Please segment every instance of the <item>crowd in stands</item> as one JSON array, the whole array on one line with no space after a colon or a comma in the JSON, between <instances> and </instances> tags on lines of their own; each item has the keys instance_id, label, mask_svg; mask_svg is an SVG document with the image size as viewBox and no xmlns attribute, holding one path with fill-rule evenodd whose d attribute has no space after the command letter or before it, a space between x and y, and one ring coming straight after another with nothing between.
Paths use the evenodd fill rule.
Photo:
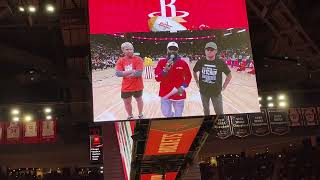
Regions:
<instances>
[{"instance_id":1,"label":"crowd in stands","mask_svg":"<svg viewBox=\"0 0 320 180\"><path fill-rule=\"evenodd\" d=\"M217 157L217 166L210 164L210 162L202 162L200 165L202 177L202 180L272 180L320 180L320 150L314 147L309 146L298 149L293 148L290 150L285 150L280 153L272 153L266 152L261 154L257 154L252 157L241 154L230 154Z\"/></svg>"},{"instance_id":2,"label":"crowd in stands","mask_svg":"<svg viewBox=\"0 0 320 180\"><path fill-rule=\"evenodd\" d=\"M117 61L122 55L122 50L109 47L101 43L100 44L92 43L91 51L92 59L92 70L103 70L109 68L114 68ZM246 49L242 50L238 49L228 48L223 50L219 50L217 56L223 60L230 65L233 69L233 67L237 68L243 65L243 68L248 68L252 59L251 53ZM191 63L205 58L205 55L203 51L195 52L190 53L185 50L179 51L179 55L189 60ZM161 58L166 56L166 52L161 49L157 49L156 51L146 54L142 54L144 59L144 55L150 57L153 61L157 61Z\"/></svg>"},{"instance_id":3,"label":"crowd in stands","mask_svg":"<svg viewBox=\"0 0 320 180\"><path fill-rule=\"evenodd\" d=\"M115 66L116 62L119 58L121 56L121 52L120 50L116 50L112 48L106 46L102 44L95 44L95 45L91 47L92 63L92 69L95 70L101 70L113 67Z\"/></svg>"}]
</instances>

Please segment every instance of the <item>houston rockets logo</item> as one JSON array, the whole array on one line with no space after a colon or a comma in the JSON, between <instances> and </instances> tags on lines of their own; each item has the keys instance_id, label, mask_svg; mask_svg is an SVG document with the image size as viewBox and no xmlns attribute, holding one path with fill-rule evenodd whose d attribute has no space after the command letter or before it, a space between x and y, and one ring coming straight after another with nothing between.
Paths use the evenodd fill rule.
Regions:
<instances>
[{"instance_id":1,"label":"houston rockets logo","mask_svg":"<svg viewBox=\"0 0 320 180\"><path fill-rule=\"evenodd\" d=\"M176 11L176 8L174 4L177 1L175 0L170 0L172 1L168 4L165 4L165 0L160 0L160 4L161 12L154 12L149 14L148 16L151 18L155 16L159 16L159 14L163 17L169 17L167 16L166 7L170 7L171 11L171 18L176 17L180 17L183 18L188 16L189 14L188 12L184 11ZM177 12L182 14L178 15L180 16L177 16Z\"/></svg>"},{"instance_id":2,"label":"houston rockets logo","mask_svg":"<svg viewBox=\"0 0 320 180\"><path fill-rule=\"evenodd\" d=\"M155 32L158 31L167 31L174 32L183 30L187 30L188 29L181 24L182 23L186 22L183 18L188 16L190 12L182 11L178 11L176 10L176 6L173 4L177 1L175 0L170 0L172 1L168 4L165 3L165 0L160 0L160 5L161 11L159 12L153 12L149 14L148 13L149 19L150 18L148 23L149 25L150 30ZM171 16L167 16L166 6L167 7L169 7L171 11Z\"/></svg>"}]
</instances>

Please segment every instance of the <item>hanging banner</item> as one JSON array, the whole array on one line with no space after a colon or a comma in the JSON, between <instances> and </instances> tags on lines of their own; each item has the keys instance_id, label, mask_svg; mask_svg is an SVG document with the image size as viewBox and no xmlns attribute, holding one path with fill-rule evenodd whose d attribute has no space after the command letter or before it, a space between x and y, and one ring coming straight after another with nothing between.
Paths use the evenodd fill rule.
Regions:
<instances>
[{"instance_id":1,"label":"hanging banner","mask_svg":"<svg viewBox=\"0 0 320 180\"><path fill-rule=\"evenodd\" d=\"M215 119L214 126L214 127L216 131L216 136L221 139L225 139L231 136L232 134L231 126L230 121L228 117L229 116L220 116L216 121Z\"/></svg>"},{"instance_id":2,"label":"hanging banner","mask_svg":"<svg viewBox=\"0 0 320 180\"><path fill-rule=\"evenodd\" d=\"M21 143L22 132L21 131L21 124L18 122L8 122L10 123L6 123L6 144L17 144Z\"/></svg>"},{"instance_id":3,"label":"hanging banner","mask_svg":"<svg viewBox=\"0 0 320 180\"><path fill-rule=\"evenodd\" d=\"M306 108L301 108L302 113L304 121L304 125L307 126L311 126L318 125L317 112L315 107L310 107Z\"/></svg>"},{"instance_id":4,"label":"hanging banner","mask_svg":"<svg viewBox=\"0 0 320 180\"><path fill-rule=\"evenodd\" d=\"M236 115L233 115L229 116L232 126L232 130L234 135L238 137L245 137L250 135L251 134L250 129L250 125L249 120L246 114L240 114Z\"/></svg>"},{"instance_id":5,"label":"hanging banner","mask_svg":"<svg viewBox=\"0 0 320 180\"><path fill-rule=\"evenodd\" d=\"M275 109L271 108L273 109L267 109L268 113L269 120L271 129L271 133L279 135L283 135L289 132L289 126L288 117L287 119L288 114L286 110L282 109Z\"/></svg>"},{"instance_id":6,"label":"hanging banner","mask_svg":"<svg viewBox=\"0 0 320 180\"><path fill-rule=\"evenodd\" d=\"M288 115L290 126L294 127L299 126L303 126L303 119L302 112L300 108L289 108L288 111Z\"/></svg>"},{"instance_id":7,"label":"hanging banner","mask_svg":"<svg viewBox=\"0 0 320 180\"><path fill-rule=\"evenodd\" d=\"M102 136L96 135L90 135L89 139L90 147L90 160L92 164L103 164L103 149Z\"/></svg>"},{"instance_id":8,"label":"hanging banner","mask_svg":"<svg viewBox=\"0 0 320 180\"><path fill-rule=\"evenodd\" d=\"M140 179L140 180L175 180L176 177L178 173L176 172L168 172L167 174L166 172L164 179L163 179L163 175L155 174L141 174Z\"/></svg>"},{"instance_id":9,"label":"hanging banner","mask_svg":"<svg viewBox=\"0 0 320 180\"><path fill-rule=\"evenodd\" d=\"M89 134L90 158L90 163L93 164L103 164L103 149L102 134L102 130L101 126L92 126L90 127L89 128Z\"/></svg>"},{"instance_id":10,"label":"hanging banner","mask_svg":"<svg viewBox=\"0 0 320 180\"><path fill-rule=\"evenodd\" d=\"M158 155L181 154L186 154L189 150L192 143L202 123L203 119L201 118L195 118L193 119L189 119L167 120L157 120L151 121L150 129L145 152L145 156L152 155Z\"/></svg>"},{"instance_id":11,"label":"hanging banner","mask_svg":"<svg viewBox=\"0 0 320 180\"><path fill-rule=\"evenodd\" d=\"M27 122L23 123L23 143L38 143L39 141L39 121L30 121L32 122Z\"/></svg>"},{"instance_id":12,"label":"hanging banner","mask_svg":"<svg viewBox=\"0 0 320 180\"><path fill-rule=\"evenodd\" d=\"M248 117L251 124L251 131L253 135L260 136L264 136L270 134L270 130L268 121L267 114L265 113L267 113L265 109L263 109L262 108L261 113L258 113L248 114Z\"/></svg>"},{"instance_id":13,"label":"hanging banner","mask_svg":"<svg viewBox=\"0 0 320 180\"><path fill-rule=\"evenodd\" d=\"M44 121L40 121L40 126L41 124L40 128L41 142L56 142L56 120L42 120Z\"/></svg>"},{"instance_id":14,"label":"hanging banner","mask_svg":"<svg viewBox=\"0 0 320 180\"><path fill-rule=\"evenodd\" d=\"M0 144L3 144L4 142L4 123L0 122Z\"/></svg>"}]
</instances>

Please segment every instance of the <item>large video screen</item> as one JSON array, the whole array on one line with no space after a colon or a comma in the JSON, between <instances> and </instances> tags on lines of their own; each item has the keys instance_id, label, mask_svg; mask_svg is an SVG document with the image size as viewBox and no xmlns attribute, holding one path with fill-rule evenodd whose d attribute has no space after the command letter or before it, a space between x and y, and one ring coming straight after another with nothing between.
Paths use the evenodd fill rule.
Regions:
<instances>
[{"instance_id":1,"label":"large video screen","mask_svg":"<svg viewBox=\"0 0 320 180\"><path fill-rule=\"evenodd\" d=\"M94 118L94 122L179 117L225 114L252 113L261 111L259 107L257 86L246 13L245 0L207 0L201 1L183 0L151 0L147 1L135 0L107 1L101 0L89 0L90 22L90 37Z\"/></svg>"}]
</instances>

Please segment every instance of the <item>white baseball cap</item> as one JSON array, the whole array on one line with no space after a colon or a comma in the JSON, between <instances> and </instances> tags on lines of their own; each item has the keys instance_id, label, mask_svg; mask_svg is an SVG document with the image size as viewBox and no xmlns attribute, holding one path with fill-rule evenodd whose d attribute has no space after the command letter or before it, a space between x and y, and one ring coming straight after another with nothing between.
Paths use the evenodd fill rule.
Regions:
<instances>
[{"instance_id":1,"label":"white baseball cap","mask_svg":"<svg viewBox=\"0 0 320 180\"><path fill-rule=\"evenodd\" d=\"M179 48L178 44L175 42L169 42L167 46L167 49L172 46L175 47Z\"/></svg>"}]
</instances>

